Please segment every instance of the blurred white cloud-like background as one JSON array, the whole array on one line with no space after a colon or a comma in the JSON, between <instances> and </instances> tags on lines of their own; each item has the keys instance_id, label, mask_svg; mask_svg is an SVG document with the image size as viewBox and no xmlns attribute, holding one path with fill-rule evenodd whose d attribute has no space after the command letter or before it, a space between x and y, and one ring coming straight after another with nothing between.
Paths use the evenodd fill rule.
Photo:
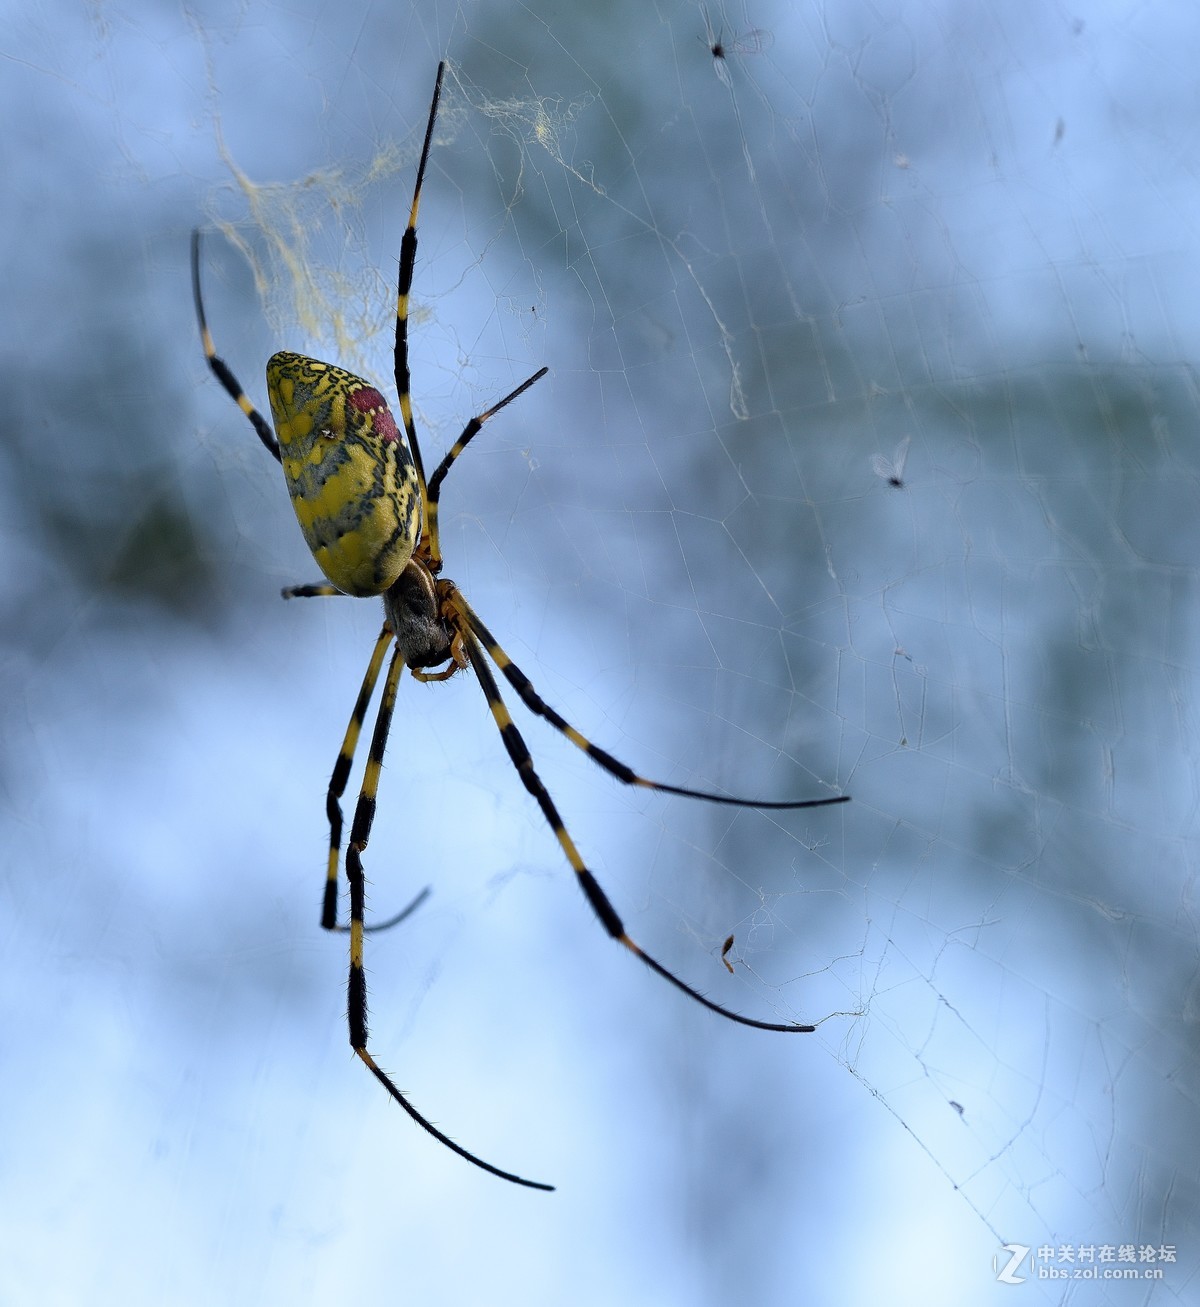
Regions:
<instances>
[{"instance_id":1,"label":"blurred white cloud-like background","mask_svg":"<svg viewBox=\"0 0 1200 1307\"><path fill-rule=\"evenodd\" d=\"M401 1302L867 1303L1190 1301L1200 1265L1197 1186L1197 497L1197 14L1187 5L779 4L612 3L553 12L520 4L75 4L9 5L2 31L4 324L2 902L4 933L0 1302ZM820 1023L796 1038L738 1029L691 1005L605 938L510 765L472 678L402 687L367 863L377 914L433 887L418 915L368 944L374 1050L418 1107L470 1150L559 1190L530 1194L478 1173L411 1126L350 1054L345 1031L345 940L319 931L325 787L381 615L362 600L279 601L280 586L316 579L276 469L203 363L191 306L187 238L203 225L206 299L218 349L261 405L264 359L281 347L332 358L390 387L395 268L435 66L451 65L422 204L412 328L413 397L429 466L469 418L545 363L551 375L491 423L452 472L442 500L447 570L545 697L603 747L662 781L773 798L848 791L852 804L791 814L721 809L624 790L512 704L564 819L637 940L717 1000L762 1019ZM1007 1245L1025 1245L1020 1289L998 1282Z\"/></svg>"}]
</instances>

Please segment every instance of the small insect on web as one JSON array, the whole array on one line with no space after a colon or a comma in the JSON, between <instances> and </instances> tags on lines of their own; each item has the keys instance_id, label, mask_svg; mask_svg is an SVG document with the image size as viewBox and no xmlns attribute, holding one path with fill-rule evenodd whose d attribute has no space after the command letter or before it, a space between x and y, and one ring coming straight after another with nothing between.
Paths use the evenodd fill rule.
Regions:
<instances>
[{"instance_id":1,"label":"small insect on web","mask_svg":"<svg viewBox=\"0 0 1200 1307\"><path fill-rule=\"evenodd\" d=\"M713 59L713 68L719 79L729 85L730 81L726 65L730 54L751 55L762 53L770 49L774 40L772 33L764 29L750 28L727 40L723 28L715 28L707 8L703 8L702 13L705 29L704 41Z\"/></svg>"},{"instance_id":2,"label":"small insect on web","mask_svg":"<svg viewBox=\"0 0 1200 1307\"><path fill-rule=\"evenodd\" d=\"M217 355L207 324L200 284L201 233L193 231L191 253L194 300L204 353L211 371L245 414L265 448L280 463L302 533L326 580L283 590L284 598L343 595L382 598L384 618L329 782L326 805L330 834L321 926L349 932L348 1022L351 1048L396 1102L426 1131L470 1163L513 1183L547 1191L553 1187L498 1168L460 1146L419 1113L370 1053L363 958L365 934L397 924L422 901L425 891L394 918L368 926L365 922L365 877L362 858L371 834L384 752L403 669L422 682L443 681L468 667L474 672L510 760L553 832L590 906L609 935L688 997L731 1021L766 1030L810 1033L812 1025L769 1023L738 1014L712 1001L645 952L629 935L611 902L582 859L499 692L493 664L532 713L547 722L618 781L646 789L740 807L795 809L843 803L849 795L782 801L744 799L657 782L642 776L582 735L538 695L452 581L444 578L437 516L442 485L452 466L483 425L547 373L544 367L503 398L472 418L427 480L412 413L408 340L409 301L417 250L417 217L445 68L438 69L399 265L394 358L401 429L378 388L342 368L294 353L275 353L266 365L266 382L274 430L250 401L228 365ZM344 859L349 898L349 926L337 923L343 797L364 722L390 648L391 652Z\"/></svg>"},{"instance_id":3,"label":"small insect on web","mask_svg":"<svg viewBox=\"0 0 1200 1307\"><path fill-rule=\"evenodd\" d=\"M722 946L720 956L722 962L730 974L734 974L734 965L728 960L728 956L733 947L735 940L735 934L730 934L725 939Z\"/></svg>"},{"instance_id":4,"label":"small insect on web","mask_svg":"<svg viewBox=\"0 0 1200 1307\"><path fill-rule=\"evenodd\" d=\"M874 473L891 487L901 489L905 486L904 473L911 437L906 435L898 445L891 459L879 454L872 455L871 463Z\"/></svg>"}]
</instances>

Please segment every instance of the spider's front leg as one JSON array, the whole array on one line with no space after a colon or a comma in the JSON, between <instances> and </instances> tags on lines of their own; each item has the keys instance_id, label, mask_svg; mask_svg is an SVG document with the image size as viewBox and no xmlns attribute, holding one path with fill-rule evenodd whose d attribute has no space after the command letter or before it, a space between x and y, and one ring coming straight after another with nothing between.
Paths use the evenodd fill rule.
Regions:
<instances>
[{"instance_id":1,"label":"spider's front leg","mask_svg":"<svg viewBox=\"0 0 1200 1307\"><path fill-rule=\"evenodd\" d=\"M452 594L452 582L435 582L426 565L413 558L383 596L386 619L373 650L327 789L326 810L330 831L326 877L320 923L325 930L345 931L347 927L337 923L338 878L344 817L341 806L366 715L378 681L388 646L395 640L401 665L408 664L414 676L423 681L444 680L468 664L460 636L442 617L444 587ZM383 921L363 926L365 932L386 930L406 919L431 893L427 886L403 910ZM292 587L283 592L286 598L339 593L331 586L319 585ZM386 729L381 740L373 740L367 780L373 770L376 785L387 735ZM448 668L429 674L421 668L449 663ZM347 874L350 868L352 847L347 849ZM386 721L390 724L391 708L387 708ZM377 743L380 757L374 759Z\"/></svg>"},{"instance_id":2,"label":"spider's front leg","mask_svg":"<svg viewBox=\"0 0 1200 1307\"><path fill-rule=\"evenodd\" d=\"M326 879L324 888L320 924L326 930L345 932L350 928L337 922L337 915L343 814L341 806L367 711L376 686L386 652L393 638L390 626L385 623L374 647L328 786L326 800L326 813L330 829ZM378 932L399 924L418 908L431 892L427 885L413 900L397 913L383 921L375 922L362 928L368 932ZM316 587L297 588L293 593L305 592Z\"/></svg>"},{"instance_id":3,"label":"spider's front leg","mask_svg":"<svg viewBox=\"0 0 1200 1307\"><path fill-rule=\"evenodd\" d=\"M326 812L330 828L328 860L321 918L321 926L327 930L340 929L337 924L338 872L343 824L343 816L340 801L345 791L362 727L392 636L390 628L385 624L375 644L327 789Z\"/></svg>"}]
</instances>

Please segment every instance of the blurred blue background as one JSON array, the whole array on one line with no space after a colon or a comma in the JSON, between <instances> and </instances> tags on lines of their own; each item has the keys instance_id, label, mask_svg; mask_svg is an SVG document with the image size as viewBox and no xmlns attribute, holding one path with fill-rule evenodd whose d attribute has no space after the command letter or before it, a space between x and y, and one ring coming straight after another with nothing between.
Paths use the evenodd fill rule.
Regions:
<instances>
[{"instance_id":1,"label":"blurred blue background","mask_svg":"<svg viewBox=\"0 0 1200 1307\"><path fill-rule=\"evenodd\" d=\"M518 4L76 4L8 5L1 38L3 349L3 1030L0 1046L0 1302L387 1302L668 1303L1194 1301L1197 1272L1197 492L1197 15L1192 5L760 4L612 3L551 12ZM276 469L203 364L188 289L188 231L204 224L206 297L218 348L261 404L264 359L280 347L334 359L390 386L394 270L436 63L451 67L424 196L412 326L414 397L428 465L477 411L545 363L552 374L488 427L448 480L442 503L447 570L549 701L599 743L663 781L775 797L849 791L853 804L795 814L739 812L624 791L536 721L525 732L573 835L639 941L716 999L763 1018L821 1023L793 1039L730 1027L680 997L607 941L510 766L472 679L402 689L367 866L380 915L434 887L418 916L368 946L375 1053L426 1115L487 1160L560 1186L548 1197L479 1174L412 1127L349 1053L345 1028L346 942L318 930L326 783L380 617L369 601L280 602L279 587L315 578ZM1037 1278L1127 1244L1108 1266L1163 1273L1135 1284ZM996 1282L1009 1243L1027 1247L1021 1290Z\"/></svg>"}]
</instances>

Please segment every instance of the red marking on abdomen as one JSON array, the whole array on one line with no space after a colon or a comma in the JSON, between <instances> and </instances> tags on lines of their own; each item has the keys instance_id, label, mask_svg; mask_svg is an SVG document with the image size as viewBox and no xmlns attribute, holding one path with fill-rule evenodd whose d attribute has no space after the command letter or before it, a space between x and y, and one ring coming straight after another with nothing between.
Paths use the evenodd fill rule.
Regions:
<instances>
[{"instance_id":1,"label":"red marking on abdomen","mask_svg":"<svg viewBox=\"0 0 1200 1307\"><path fill-rule=\"evenodd\" d=\"M400 438L399 429L382 394L372 387L364 386L354 391L349 397L347 403L353 408L372 417L374 430L384 443L397 442Z\"/></svg>"}]
</instances>

